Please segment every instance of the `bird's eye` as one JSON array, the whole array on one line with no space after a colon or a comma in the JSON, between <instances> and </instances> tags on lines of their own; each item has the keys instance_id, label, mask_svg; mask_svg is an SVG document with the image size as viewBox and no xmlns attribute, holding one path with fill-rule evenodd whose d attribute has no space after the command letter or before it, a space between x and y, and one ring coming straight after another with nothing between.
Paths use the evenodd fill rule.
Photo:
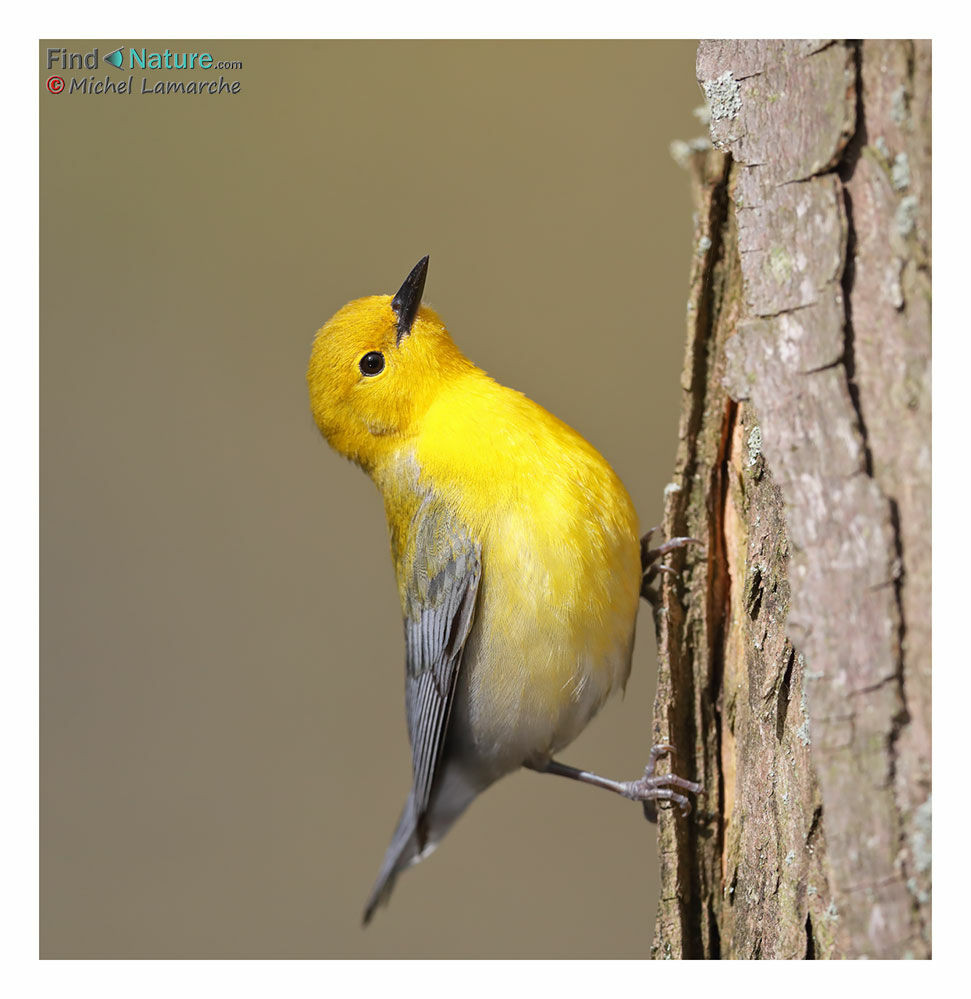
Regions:
<instances>
[{"instance_id":1,"label":"bird's eye","mask_svg":"<svg viewBox=\"0 0 971 999\"><path fill-rule=\"evenodd\" d=\"M359 362L359 367L362 374L366 376L373 376L378 374L384 369L385 361L383 354L376 351L371 351L364 355Z\"/></svg>"}]
</instances>

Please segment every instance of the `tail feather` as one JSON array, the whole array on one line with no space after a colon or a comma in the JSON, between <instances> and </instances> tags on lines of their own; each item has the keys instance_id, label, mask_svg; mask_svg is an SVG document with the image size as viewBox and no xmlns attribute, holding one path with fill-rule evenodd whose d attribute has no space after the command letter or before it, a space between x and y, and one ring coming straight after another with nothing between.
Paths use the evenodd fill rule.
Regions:
<instances>
[{"instance_id":1,"label":"tail feather","mask_svg":"<svg viewBox=\"0 0 971 999\"><path fill-rule=\"evenodd\" d=\"M413 794L410 794L400 817L390 845L387 850L380 871L365 907L362 923L366 926L379 906L387 903L399 872L419 859L419 853L417 835L417 817L415 813Z\"/></svg>"},{"instance_id":2,"label":"tail feather","mask_svg":"<svg viewBox=\"0 0 971 999\"><path fill-rule=\"evenodd\" d=\"M363 925L367 925L378 907L388 901L398 874L407 867L427 857L476 795L490 782L474 778L453 762L446 764L436 784L427 810L420 815L412 791L409 795L387 851L380 871L364 910Z\"/></svg>"}]
</instances>

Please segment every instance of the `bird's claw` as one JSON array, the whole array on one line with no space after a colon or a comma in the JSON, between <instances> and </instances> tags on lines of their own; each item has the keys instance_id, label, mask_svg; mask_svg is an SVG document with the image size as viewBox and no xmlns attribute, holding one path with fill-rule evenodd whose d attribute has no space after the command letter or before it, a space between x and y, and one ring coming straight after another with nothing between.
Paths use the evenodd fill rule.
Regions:
<instances>
[{"instance_id":1,"label":"bird's claw","mask_svg":"<svg viewBox=\"0 0 971 999\"><path fill-rule=\"evenodd\" d=\"M669 744L656 744L651 751L649 761L642 778L624 784L624 795L630 799L645 802L645 811L649 819L653 819L647 803L658 801L669 801L680 809L683 817L691 812L691 802L681 790L696 794L702 792L702 785L682 778L672 773L655 775L656 763L660 756L674 753L674 747Z\"/></svg>"},{"instance_id":2,"label":"bird's claw","mask_svg":"<svg viewBox=\"0 0 971 999\"><path fill-rule=\"evenodd\" d=\"M656 607L658 603L658 593L651 584L657 575L662 572L671 575L677 575L677 571L659 561L671 552L691 544L703 545L700 540L690 537L674 537L654 548L650 548L650 541L653 534L660 529L656 527L649 530L641 539L641 554L642 576L641 595L651 604Z\"/></svg>"}]
</instances>

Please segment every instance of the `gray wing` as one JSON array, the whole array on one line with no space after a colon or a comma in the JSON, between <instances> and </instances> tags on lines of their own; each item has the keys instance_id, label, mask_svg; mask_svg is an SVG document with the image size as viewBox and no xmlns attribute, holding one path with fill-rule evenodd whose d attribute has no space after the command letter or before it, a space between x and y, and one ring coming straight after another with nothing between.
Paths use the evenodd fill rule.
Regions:
<instances>
[{"instance_id":1,"label":"gray wing","mask_svg":"<svg viewBox=\"0 0 971 999\"><path fill-rule=\"evenodd\" d=\"M370 921L376 908L390 897L398 872L420 858L427 846L427 813L433 785L438 772L464 647L473 623L481 569L481 549L459 520L428 499L421 505L400 545L392 538L393 550L409 553L396 562L405 597L406 677L406 713L412 752L413 784L364 912L364 924Z\"/></svg>"},{"instance_id":2,"label":"gray wing","mask_svg":"<svg viewBox=\"0 0 971 999\"><path fill-rule=\"evenodd\" d=\"M409 576L406 583L405 631L406 643L406 706L408 729L412 749L414 814L419 833L438 768L464 645L472 626L481 571L480 547L454 515L425 503L418 514Z\"/></svg>"}]
</instances>

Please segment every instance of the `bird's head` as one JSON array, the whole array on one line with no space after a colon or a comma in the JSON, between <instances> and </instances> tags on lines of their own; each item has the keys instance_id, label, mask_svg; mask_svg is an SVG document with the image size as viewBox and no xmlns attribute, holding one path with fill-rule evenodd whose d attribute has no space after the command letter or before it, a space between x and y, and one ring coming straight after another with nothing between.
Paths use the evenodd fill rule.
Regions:
<instances>
[{"instance_id":1,"label":"bird's head","mask_svg":"<svg viewBox=\"0 0 971 999\"><path fill-rule=\"evenodd\" d=\"M445 381L471 366L458 350L435 311L420 304L429 262L427 255L417 263L394 296L376 295L353 300L338 311L315 335L307 376L312 412L322 434L337 451L368 469L383 455L418 432L422 418Z\"/></svg>"}]
</instances>

